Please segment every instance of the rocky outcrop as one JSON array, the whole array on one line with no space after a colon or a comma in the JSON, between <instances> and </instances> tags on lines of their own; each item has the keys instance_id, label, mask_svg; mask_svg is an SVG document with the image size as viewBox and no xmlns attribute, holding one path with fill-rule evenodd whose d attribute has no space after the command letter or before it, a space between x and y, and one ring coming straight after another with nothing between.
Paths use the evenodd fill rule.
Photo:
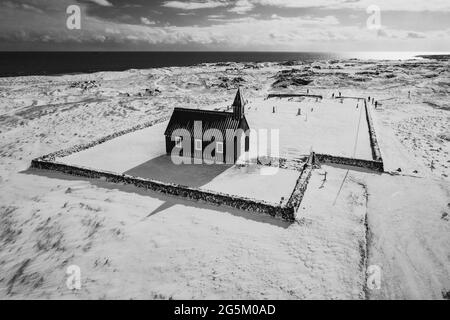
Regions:
<instances>
[{"instance_id":1,"label":"rocky outcrop","mask_svg":"<svg viewBox=\"0 0 450 320\"><path fill-rule=\"evenodd\" d=\"M314 81L310 78L311 74L302 72L300 69L292 69L288 70L283 70L279 72L275 75L275 80L271 87L276 88L286 88L290 86L303 86L309 84Z\"/></svg>"}]
</instances>

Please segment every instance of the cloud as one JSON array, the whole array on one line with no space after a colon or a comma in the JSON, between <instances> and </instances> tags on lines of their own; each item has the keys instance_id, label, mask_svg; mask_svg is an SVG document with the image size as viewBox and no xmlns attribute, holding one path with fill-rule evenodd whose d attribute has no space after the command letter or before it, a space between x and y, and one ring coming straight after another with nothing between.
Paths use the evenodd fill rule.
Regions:
<instances>
[{"instance_id":1,"label":"cloud","mask_svg":"<svg viewBox=\"0 0 450 320\"><path fill-rule=\"evenodd\" d=\"M106 29L105 27L105 32L111 34L120 34L121 32L117 29L113 27L107 27Z\"/></svg>"},{"instance_id":2,"label":"cloud","mask_svg":"<svg viewBox=\"0 0 450 320\"><path fill-rule=\"evenodd\" d=\"M34 11L34 12L43 14L44 12L44 11L38 8L28 4L25 3L21 5L22 7L23 8L27 10Z\"/></svg>"},{"instance_id":3,"label":"cloud","mask_svg":"<svg viewBox=\"0 0 450 320\"><path fill-rule=\"evenodd\" d=\"M198 27L175 27L167 28L166 31L173 37L184 43L194 42L205 45L220 45L235 49L250 48L254 49L263 46L266 48L300 49L305 43L319 39L329 38L329 34L319 31L323 28L337 26L339 23L335 17L328 16L323 18L315 18L309 17L305 18L293 17L289 18L265 19L256 19L252 17L246 17L230 19L215 19L218 23L210 26ZM321 28L311 27L320 25Z\"/></svg>"},{"instance_id":4,"label":"cloud","mask_svg":"<svg viewBox=\"0 0 450 320\"><path fill-rule=\"evenodd\" d=\"M210 19L221 19L226 18L226 16L222 14L219 15L213 14L206 16Z\"/></svg>"},{"instance_id":5,"label":"cloud","mask_svg":"<svg viewBox=\"0 0 450 320\"><path fill-rule=\"evenodd\" d=\"M446 0L426 0L428 1L420 0L358 0L354 1L344 0L270 0L251 0L253 3L268 6L273 6L283 8L318 8L316 7L327 9L351 9L366 10L369 6L374 5L379 6L381 10L392 11L443 11L450 12L450 1Z\"/></svg>"},{"instance_id":6,"label":"cloud","mask_svg":"<svg viewBox=\"0 0 450 320\"><path fill-rule=\"evenodd\" d=\"M162 4L163 7L173 8L183 10L192 10L210 8L214 8L218 7L227 6L228 4L227 2L219 1L214 1L216 0L210 1L207 0L203 1L193 1L195 2L187 1L167 1Z\"/></svg>"},{"instance_id":7,"label":"cloud","mask_svg":"<svg viewBox=\"0 0 450 320\"><path fill-rule=\"evenodd\" d=\"M108 2L110 1L104 0L89 0L89 1L97 4L101 6L113 6L112 3Z\"/></svg>"},{"instance_id":8,"label":"cloud","mask_svg":"<svg viewBox=\"0 0 450 320\"><path fill-rule=\"evenodd\" d=\"M155 25L156 23L155 21L149 20L149 19L145 17L141 17L140 19L143 24L148 25Z\"/></svg>"},{"instance_id":9,"label":"cloud","mask_svg":"<svg viewBox=\"0 0 450 320\"><path fill-rule=\"evenodd\" d=\"M408 32L407 37L413 39L417 39L426 38L426 37L423 33L413 32Z\"/></svg>"},{"instance_id":10,"label":"cloud","mask_svg":"<svg viewBox=\"0 0 450 320\"><path fill-rule=\"evenodd\" d=\"M6 48L5 43L23 45L33 49L38 44L44 44L50 51L57 45L63 48L70 46L76 50L111 48L122 50L134 49L157 50L173 49L178 50L253 50L324 51L377 50L450 51L450 32L448 27L437 30L428 30L409 28L398 30L394 28L385 28L380 32L366 29L366 23L350 24L345 21L342 15L336 17L328 10L320 15L321 10L304 15L285 17L276 11L266 15L232 15L226 10L241 6L247 3L237 1L225 8L211 12L183 11L179 13L195 13L194 25L186 25L190 18L183 18L183 24L177 25L176 20L170 25L164 24L166 16L158 16L158 21L152 21L150 16L146 18L140 9L126 20L113 16L102 17L89 15L89 8L92 4L81 2L83 17L81 30L68 30L60 14L74 0L41 0L34 2L27 0L17 0L14 7L0 1L0 49ZM33 4L46 13L44 25L42 13L28 8L17 6L21 3ZM248 0L253 6L252 12L259 13L256 1ZM225 3L227 2L215 0L207 3ZM172 17L178 17L176 12L171 11ZM194 3L206 3L208 2L198 0ZM53 9L45 10L51 4ZM203 18L202 24L197 22Z\"/></svg>"},{"instance_id":11,"label":"cloud","mask_svg":"<svg viewBox=\"0 0 450 320\"><path fill-rule=\"evenodd\" d=\"M228 10L230 12L239 13L237 14L242 14L246 13L254 8L254 4L248 0L239 0L235 3L234 7Z\"/></svg>"},{"instance_id":12,"label":"cloud","mask_svg":"<svg viewBox=\"0 0 450 320\"><path fill-rule=\"evenodd\" d=\"M22 10L33 11L33 12L42 14L45 12L39 8L38 7L28 3L17 3L10 1L6 1L2 4L6 7L10 9L18 10Z\"/></svg>"},{"instance_id":13,"label":"cloud","mask_svg":"<svg viewBox=\"0 0 450 320\"><path fill-rule=\"evenodd\" d=\"M380 37L389 37L389 34L385 31L387 30L379 29L377 31L377 35Z\"/></svg>"}]
</instances>

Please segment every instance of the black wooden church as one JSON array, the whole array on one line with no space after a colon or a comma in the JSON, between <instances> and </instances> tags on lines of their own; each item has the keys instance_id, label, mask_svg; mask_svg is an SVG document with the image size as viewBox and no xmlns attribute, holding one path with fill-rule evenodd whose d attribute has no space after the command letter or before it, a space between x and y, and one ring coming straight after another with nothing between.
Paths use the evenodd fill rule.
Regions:
<instances>
[{"instance_id":1,"label":"black wooden church","mask_svg":"<svg viewBox=\"0 0 450 320\"><path fill-rule=\"evenodd\" d=\"M178 150L183 157L208 158L209 152L203 152L207 146L214 146L211 160L220 159L227 163L235 163L242 153L249 150L249 126L245 116L245 109L246 101L242 95L242 91L239 87L232 105L232 112L181 108L175 108L165 131L166 150L167 154L171 154L174 148L182 148L182 150ZM189 132L190 142L190 148L183 139L186 135L177 135L177 132ZM197 128L201 122L201 131ZM247 133L247 135L239 135L243 132ZM211 134L212 131L220 134ZM196 122L197 130L194 129Z\"/></svg>"}]
</instances>

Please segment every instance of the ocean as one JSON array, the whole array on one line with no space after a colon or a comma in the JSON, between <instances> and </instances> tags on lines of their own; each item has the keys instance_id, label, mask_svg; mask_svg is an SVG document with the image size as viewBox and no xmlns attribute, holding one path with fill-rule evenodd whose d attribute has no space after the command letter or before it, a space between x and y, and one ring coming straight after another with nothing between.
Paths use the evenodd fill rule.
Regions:
<instances>
[{"instance_id":1,"label":"ocean","mask_svg":"<svg viewBox=\"0 0 450 320\"><path fill-rule=\"evenodd\" d=\"M413 57L419 53L379 53L335 53L313 52L0 52L0 77L35 75L52 75L76 73L88 73L102 71L121 71L131 69L139 69L178 66L190 66L202 63L233 62L278 62L292 60L297 60L308 62L319 60L336 59L345 57L350 58L374 59L381 58L396 58L401 59Z\"/></svg>"}]
</instances>

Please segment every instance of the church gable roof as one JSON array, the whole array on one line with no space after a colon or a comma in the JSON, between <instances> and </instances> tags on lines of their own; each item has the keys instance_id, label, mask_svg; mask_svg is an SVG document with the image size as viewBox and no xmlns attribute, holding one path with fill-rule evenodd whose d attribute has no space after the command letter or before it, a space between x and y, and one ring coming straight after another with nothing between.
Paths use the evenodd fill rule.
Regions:
<instances>
[{"instance_id":1,"label":"church gable roof","mask_svg":"<svg viewBox=\"0 0 450 320\"><path fill-rule=\"evenodd\" d=\"M194 121L202 121L202 136L207 129L217 129L221 131L224 138L226 138L226 129L238 130L243 123L240 119L235 118L232 112L217 111L181 108L175 108L170 119L164 134L167 136L172 136L173 131L177 129L185 129L189 131L192 137L194 137ZM245 130L248 128L241 128Z\"/></svg>"}]
</instances>

